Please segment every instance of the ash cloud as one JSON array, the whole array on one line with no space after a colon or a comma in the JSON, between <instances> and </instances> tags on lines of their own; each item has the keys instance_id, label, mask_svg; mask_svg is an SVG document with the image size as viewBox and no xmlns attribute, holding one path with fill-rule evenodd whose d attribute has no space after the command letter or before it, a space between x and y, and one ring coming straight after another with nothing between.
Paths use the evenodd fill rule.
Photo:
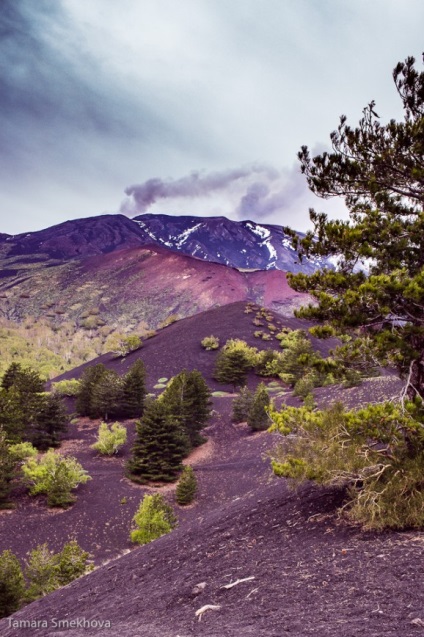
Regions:
<instances>
[{"instance_id":1,"label":"ash cloud","mask_svg":"<svg viewBox=\"0 0 424 637\"><path fill-rule=\"evenodd\" d=\"M230 170L205 173L195 171L188 175L176 180L163 180L159 178L152 178L140 184L130 186L125 189L125 193L129 199L123 202L120 212L130 215L144 212L152 205L160 200L178 198L184 198L188 199L206 197L218 192L242 188L246 182L261 175L262 179L271 182L278 178L278 172L270 166L255 165L247 168L239 168Z\"/></svg>"},{"instance_id":2,"label":"ash cloud","mask_svg":"<svg viewBox=\"0 0 424 637\"><path fill-rule=\"evenodd\" d=\"M291 209L308 195L308 189L306 181L298 166L294 165L291 170L286 170L281 172L278 179L271 184L261 181L257 181L249 185L245 193L240 199L239 203L236 210L237 217L241 219L252 218L256 220L261 219L266 219L276 214L283 213Z\"/></svg>"},{"instance_id":3,"label":"ash cloud","mask_svg":"<svg viewBox=\"0 0 424 637\"><path fill-rule=\"evenodd\" d=\"M124 189L127 197L121 205L120 212L130 217L144 213L152 207L152 212L164 212L168 214L191 214L203 216L223 215L233 219L242 220L250 219L267 223L287 224L299 224L299 216L305 216L309 207L316 205L316 197L310 193L306 180L300 171L300 167L295 163L291 169L277 170L271 166L255 164L251 166L216 172L193 172L178 179L170 179L152 178L140 184L132 185ZM184 207L181 212L181 199Z\"/></svg>"}]
</instances>

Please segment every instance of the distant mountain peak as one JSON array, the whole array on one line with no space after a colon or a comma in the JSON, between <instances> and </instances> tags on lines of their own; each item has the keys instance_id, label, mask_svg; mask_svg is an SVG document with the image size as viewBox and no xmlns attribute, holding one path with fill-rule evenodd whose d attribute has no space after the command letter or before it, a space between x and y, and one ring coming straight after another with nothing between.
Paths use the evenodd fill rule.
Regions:
<instances>
[{"instance_id":1,"label":"distant mountain peak","mask_svg":"<svg viewBox=\"0 0 424 637\"><path fill-rule=\"evenodd\" d=\"M305 259L300 263L291 239L280 226L261 223L250 220L234 221L222 216L212 217L200 217L188 215L175 216L147 213L131 219L121 214L114 214L70 220L43 230L11 236L0 233L0 244L4 246L4 254L10 257L30 257L35 254L38 259L52 259L64 261L102 254L124 249L152 244L205 261L222 264L244 270L279 270L291 272L303 272L309 274L323 267L334 269L335 259Z\"/></svg>"},{"instance_id":2,"label":"distant mountain peak","mask_svg":"<svg viewBox=\"0 0 424 637\"><path fill-rule=\"evenodd\" d=\"M242 269L270 270L275 269L293 272L311 273L323 266L334 269L334 264L331 260L315 259L305 259L300 263L291 239L280 226L260 223L250 220L233 221L225 217L200 217L185 215L177 216L147 213L136 217L132 220L149 236L151 241L175 251L206 260Z\"/></svg>"}]
</instances>

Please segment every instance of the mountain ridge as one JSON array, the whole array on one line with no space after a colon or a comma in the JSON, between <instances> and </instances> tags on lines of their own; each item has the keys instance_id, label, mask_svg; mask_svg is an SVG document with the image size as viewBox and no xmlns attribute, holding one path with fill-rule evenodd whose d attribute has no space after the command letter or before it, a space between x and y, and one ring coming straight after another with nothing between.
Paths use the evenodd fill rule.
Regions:
<instances>
[{"instance_id":1,"label":"mountain ridge","mask_svg":"<svg viewBox=\"0 0 424 637\"><path fill-rule=\"evenodd\" d=\"M38 231L13 235L0 234L0 249L3 257L14 259L35 257L49 259L67 260L101 254L132 247L154 244L198 259L222 264L240 269L277 270L310 273L323 266L335 268L331 259L304 259L301 263L289 237L280 226L258 223L250 220L234 221L222 216L216 217L198 217L186 215L177 216L147 213L130 219L123 214L106 214L92 217L70 220Z\"/></svg>"}]
</instances>

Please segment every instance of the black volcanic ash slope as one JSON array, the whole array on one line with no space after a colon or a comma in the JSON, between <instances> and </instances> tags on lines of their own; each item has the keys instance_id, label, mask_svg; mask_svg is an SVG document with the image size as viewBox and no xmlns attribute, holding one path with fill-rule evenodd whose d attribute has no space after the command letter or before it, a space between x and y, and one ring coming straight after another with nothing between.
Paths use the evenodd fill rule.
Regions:
<instances>
[{"instance_id":1,"label":"black volcanic ash slope","mask_svg":"<svg viewBox=\"0 0 424 637\"><path fill-rule=\"evenodd\" d=\"M104 634L113 637L284 637L355 637L362 635L377 637L414 637L421 630L416 622L422 615L423 581L416 566L421 556L420 537L397 534L374 536L339 524L332 514L338 502L335 492L305 489L296 495L289 495L281 482L274 482L220 507L204 518L182 526L170 534L115 561L64 588L32 604L13 616L14 621L46 620L50 627L30 632L38 636L77 637ZM85 620L85 626L61 630L52 626L52 618L68 621ZM12 628L7 619L0 622L2 637L24 636L28 631ZM108 620L111 627L101 633L95 623ZM216 608L204 611L200 622L195 613L209 604ZM245 580L228 589L223 587L239 580ZM204 589L196 594L196 586L202 583Z\"/></svg>"}]
</instances>

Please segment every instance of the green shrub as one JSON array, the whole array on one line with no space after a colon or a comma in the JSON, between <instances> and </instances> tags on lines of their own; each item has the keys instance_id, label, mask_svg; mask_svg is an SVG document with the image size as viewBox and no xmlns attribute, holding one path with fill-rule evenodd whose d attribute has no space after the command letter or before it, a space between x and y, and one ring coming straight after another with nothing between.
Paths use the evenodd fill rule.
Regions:
<instances>
[{"instance_id":1,"label":"green shrub","mask_svg":"<svg viewBox=\"0 0 424 637\"><path fill-rule=\"evenodd\" d=\"M18 443L10 445L9 450L10 454L16 459L14 460L20 461L24 460L30 457L38 456L38 451L31 443L27 442L21 442L23 443Z\"/></svg>"},{"instance_id":2,"label":"green shrub","mask_svg":"<svg viewBox=\"0 0 424 637\"><path fill-rule=\"evenodd\" d=\"M9 550L5 550L0 555L0 618L6 617L19 609L25 593L25 583L24 578L20 564L16 556Z\"/></svg>"},{"instance_id":3,"label":"green shrub","mask_svg":"<svg viewBox=\"0 0 424 637\"><path fill-rule=\"evenodd\" d=\"M99 426L97 442L92 445L91 448L97 451L102 455L110 456L117 453L120 448L126 443L127 437L127 431L125 427L118 422L110 425L110 426L102 421Z\"/></svg>"},{"instance_id":4,"label":"green shrub","mask_svg":"<svg viewBox=\"0 0 424 637\"><path fill-rule=\"evenodd\" d=\"M31 495L43 494L47 495L48 506L65 508L74 502L75 499L70 492L80 484L83 484L92 479L75 458L68 456L63 456L51 450L50 450L39 459L33 458L28 458L22 468L25 480L29 486Z\"/></svg>"},{"instance_id":5,"label":"green shrub","mask_svg":"<svg viewBox=\"0 0 424 637\"><path fill-rule=\"evenodd\" d=\"M18 463L18 459L16 457L11 451L7 441L6 433L0 428L0 509L10 507L9 496L11 488L11 483L14 476L16 467Z\"/></svg>"},{"instance_id":6,"label":"green shrub","mask_svg":"<svg viewBox=\"0 0 424 637\"><path fill-rule=\"evenodd\" d=\"M131 541L142 545L150 542L172 531L176 524L176 518L171 507L165 500L161 494L156 494L152 495L145 495L133 519L137 528L130 533Z\"/></svg>"},{"instance_id":7,"label":"green shrub","mask_svg":"<svg viewBox=\"0 0 424 637\"><path fill-rule=\"evenodd\" d=\"M136 350L142 347L143 343L142 339L138 335L134 334L127 335L123 334L114 333L107 339L106 343L112 353L114 353L116 357L123 357L131 352Z\"/></svg>"},{"instance_id":8,"label":"green shrub","mask_svg":"<svg viewBox=\"0 0 424 637\"><path fill-rule=\"evenodd\" d=\"M271 409L272 429L281 433L286 438L271 454L273 469L277 475L293 479L296 483L314 479L318 484L338 486L345 489L347 500L343 510L352 519L362 524L365 528L379 530L386 529L421 528L424 524L424 493L423 482L424 450L423 419L416 404L406 403L404 410L390 401L355 411L346 411L340 403L322 411L311 411L305 407L300 408L284 407L279 413Z\"/></svg>"},{"instance_id":9,"label":"green shrub","mask_svg":"<svg viewBox=\"0 0 424 637\"><path fill-rule=\"evenodd\" d=\"M205 349L209 351L211 350L215 350L219 348L219 338L212 335L202 339L201 344L201 346Z\"/></svg>"},{"instance_id":10,"label":"green shrub","mask_svg":"<svg viewBox=\"0 0 424 637\"><path fill-rule=\"evenodd\" d=\"M313 393L314 385L314 381L312 375L306 375L295 382L293 394L294 395L305 399L308 395Z\"/></svg>"},{"instance_id":11,"label":"green shrub","mask_svg":"<svg viewBox=\"0 0 424 637\"><path fill-rule=\"evenodd\" d=\"M89 554L82 549L75 540L73 540L65 544L61 552L55 554L49 549L47 543L39 545L28 554L28 558L26 562L25 576L29 584L26 596L26 601L32 601L68 584L93 568L88 562Z\"/></svg>"},{"instance_id":12,"label":"green shrub","mask_svg":"<svg viewBox=\"0 0 424 637\"><path fill-rule=\"evenodd\" d=\"M60 396L74 397L78 395L80 390L81 384L79 380L75 379L68 380L64 380L55 382L52 383L52 391Z\"/></svg>"},{"instance_id":13,"label":"green shrub","mask_svg":"<svg viewBox=\"0 0 424 637\"><path fill-rule=\"evenodd\" d=\"M158 329L162 329L174 323L179 320L180 317L176 314L171 314L158 325Z\"/></svg>"},{"instance_id":14,"label":"green shrub","mask_svg":"<svg viewBox=\"0 0 424 637\"><path fill-rule=\"evenodd\" d=\"M187 505L191 503L194 499L197 489L197 480L193 469L189 466L185 466L179 481L177 485L176 492L176 500L179 505Z\"/></svg>"}]
</instances>

